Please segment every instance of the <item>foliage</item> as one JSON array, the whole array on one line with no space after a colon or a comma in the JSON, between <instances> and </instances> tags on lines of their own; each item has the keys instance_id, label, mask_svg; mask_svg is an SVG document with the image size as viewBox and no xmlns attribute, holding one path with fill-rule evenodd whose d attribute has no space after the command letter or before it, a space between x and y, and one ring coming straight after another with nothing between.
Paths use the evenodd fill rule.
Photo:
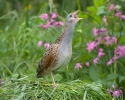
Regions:
<instances>
[{"instance_id":1,"label":"foliage","mask_svg":"<svg viewBox=\"0 0 125 100\"><path fill-rule=\"evenodd\" d=\"M32 81L28 81L20 80L22 81L16 80L18 81L10 81L5 85L0 88L0 96L2 100L12 99L17 100L28 100L26 99L35 100L59 100L83 100L81 99L88 100L111 100L111 98L109 94L103 89L101 85L92 83L90 84L88 84L82 81L78 80L58 84L56 88L52 88L52 84L48 83L41 83L37 81L36 82Z\"/></svg>"}]
</instances>

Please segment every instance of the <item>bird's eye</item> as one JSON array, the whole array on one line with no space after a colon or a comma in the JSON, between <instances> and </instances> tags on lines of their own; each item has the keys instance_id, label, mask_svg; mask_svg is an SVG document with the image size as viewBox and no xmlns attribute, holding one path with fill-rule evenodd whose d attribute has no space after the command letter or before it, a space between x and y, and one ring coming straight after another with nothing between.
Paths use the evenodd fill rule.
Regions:
<instances>
[{"instance_id":1,"label":"bird's eye","mask_svg":"<svg viewBox=\"0 0 125 100\"><path fill-rule=\"evenodd\" d=\"M72 15L69 16L72 17Z\"/></svg>"}]
</instances>

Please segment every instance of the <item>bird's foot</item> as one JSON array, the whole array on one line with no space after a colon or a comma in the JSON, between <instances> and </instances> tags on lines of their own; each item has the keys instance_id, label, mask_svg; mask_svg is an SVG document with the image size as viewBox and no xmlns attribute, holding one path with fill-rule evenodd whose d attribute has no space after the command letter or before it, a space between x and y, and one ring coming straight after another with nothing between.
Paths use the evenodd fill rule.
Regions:
<instances>
[{"instance_id":1,"label":"bird's foot","mask_svg":"<svg viewBox=\"0 0 125 100\"><path fill-rule=\"evenodd\" d=\"M52 84L53 89L54 88L56 88L60 85L58 84Z\"/></svg>"}]
</instances>

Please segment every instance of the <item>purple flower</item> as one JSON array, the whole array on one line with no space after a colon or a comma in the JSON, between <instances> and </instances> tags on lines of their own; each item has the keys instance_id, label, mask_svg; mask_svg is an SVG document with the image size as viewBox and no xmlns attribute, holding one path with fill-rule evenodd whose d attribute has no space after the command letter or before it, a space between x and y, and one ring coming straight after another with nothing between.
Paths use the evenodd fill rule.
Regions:
<instances>
[{"instance_id":1,"label":"purple flower","mask_svg":"<svg viewBox=\"0 0 125 100\"><path fill-rule=\"evenodd\" d=\"M44 29L46 29L50 27L50 25L48 24L41 24L38 26L40 26Z\"/></svg>"},{"instance_id":2,"label":"purple flower","mask_svg":"<svg viewBox=\"0 0 125 100\"><path fill-rule=\"evenodd\" d=\"M107 62L107 66L111 65L113 62L113 60L111 59Z\"/></svg>"},{"instance_id":3,"label":"purple flower","mask_svg":"<svg viewBox=\"0 0 125 100\"><path fill-rule=\"evenodd\" d=\"M88 52L90 52L97 46L94 40L93 42L91 42L87 43L87 48Z\"/></svg>"},{"instance_id":4,"label":"purple flower","mask_svg":"<svg viewBox=\"0 0 125 100\"><path fill-rule=\"evenodd\" d=\"M111 40L110 39L110 36L106 36L105 39L107 41Z\"/></svg>"},{"instance_id":5,"label":"purple flower","mask_svg":"<svg viewBox=\"0 0 125 100\"><path fill-rule=\"evenodd\" d=\"M113 90L115 87L114 83L112 86Z\"/></svg>"},{"instance_id":6,"label":"purple flower","mask_svg":"<svg viewBox=\"0 0 125 100\"><path fill-rule=\"evenodd\" d=\"M115 86L114 85L112 85L113 90L107 89L108 92L112 97L115 97L117 98L120 97L120 95L122 94L122 88L119 88L120 89L114 90L115 89ZM114 91L113 90L114 90Z\"/></svg>"},{"instance_id":7,"label":"purple flower","mask_svg":"<svg viewBox=\"0 0 125 100\"><path fill-rule=\"evenodd\" d=\"M125 19L125 15L122 15L121 17L124 21Z\"/></svg>"},{"instance_id":8,"label":"purple flower","mask_svg":"<svg viewBox=\"0 0 125 100\"><path fill-rule=\"evenodd\" d=\"M103 38L101 37L99 37L96 39L97 41L98 46L101 42L102 44Z\"/></svg>"},{"instance_id":9,"label":"purple flower","mask_svg":"<svg viewBox=\"0 0 125 100\"><path fill-rule=\"evenodd\" d=\"M95 65L99 63L98 62L99 58L98 57L94 59L93 62Z\"/></svg>"},{"instance_id":10,"label":"purple flower","mask_svg":"<svg viewBox=\"0 0 125 100\"><path fill-rule=\"evenodd\" d=\"M63 26L65 24L63 22L59 21L60 22L56 22L55 25L56 27Z\"/></svg>"},{"instance_id":11,"label":"purple flower","mask_svg":"<svg viewBox=\"0 0 125 100\"><path fill-rule=\"evenodd\" d=\"M76 63L75 67L78 71L80 67L81 68L82 68L81 63Z\"/></svg>"},{"instance_id":12,"label":"purple flower","mask_svg":"<svg viewBox=\"0 0 125 100\"><path fill-rule=\"evenodd\" d=\"M41 13L40 18L45 20L48 19L48 14L44 13L46 14L42 14Z\"/></svg>"},{"instance_id":13,"label":"purple flower","mask_svg":"<svg viewBox=\"0 0 125 100\"><path fill-rule=\"evenodd\" d=\"M45 43L44 46L47 50L50 46L50 44L49 43Z\"/></svg>"},{"instance_id":14,"label":"purple flower","mask_svg":"<svg viewBox=\"0 0 125 100\"><path fill-rule=\"evenodd\" d=\"M100 35L105 34L103 33L108 34L108 32L106 28L103 28L99 29L99 31Z\"/></svg>"},{"instance_id":15,"label":"purple flower","mask_svg":"<svg viewBox=\"0 0 125 100\"><path fill-rule=\"evenodd\" d=\"M64 23L60 21L57 23L62 26L64 25Z\"/></svg>"},{"instance_id":16,"label":"purple flower","mask_svg":"<svg viewBox=\"0 0 125 100\"><path fill-rule=\"evenodd\" d=\"M124 57L125 55L125 46L117 46L115 49L114 54L119 58L120 57Z\"/></svg>"},{"instance_id":17,"label":"purple flower","mask_svg":"<svg viewBox=\"0 0 125 100\"><path fill-rule=\"evenodd\" d=\"M52 12L51 14L51 18L54 18L52 19L57 18L58 15L57 12Z\"/></svg>"},{"instance_id":18,"label":"purple flower","mask_svg":"<svg viewBox=\"0 0 125 100\"><path fill-rule=\"evenodd\" d=\"M37 44L39 48L41 46L43 42L42 41L38 41L38 44Z\"/></svg>"},{"instance_id":19,"label":"purple flower","mask_svg":"<svg viewBox=\"0 0 125 100\"><path fill-rule=\"evenodd\" d=\"M50 19L49 23L51 24L49 25L54 25L55 24L55 20L51 19Z\"/></svg>"},{"instance_id":20,"label":"purple flower","mask_svg":"<svg viewBox=\"0 0 125 100\"><path fill-rule=\"evenodd\" d=\"M86 62L85 65L89 67L90 63L89 65L89 62Z\"/></svg>"},{"instance_id":21,"label":"purple flower","mask_svg":"<svg viewBox=\"0 0 125 100\"><path fill-rule=\"evenodd\" d=\"M117 98L122 94L122 90L121 89L117 89L119 90L114 91L112 95L113 97L117 97Z\"/></svg>"},{"instance_id":22,"label":"purple flower","mask_svg":"<svg viewBox=\"0 0 125 100\"><path fill-rule=\"evenodd\" d=\"M118 58L115 54L113 58L112 56L112 59L115 63L115 61L119 59Z\"/></svg>"},{"instance_id":23,"label":"purple flower","mask_svg":"<svg viewBox=\"0 0 125 100\"><path fill-rule=\"evenodd\" d=\"M55 22L54 24L57 28L64 25L64 23L60 21L59 22Z\"/></svg>"},{"instance_id":24,"label":"purple flower","mask_svg":"<svg viewBox=\"0 0 125 100\"><path fill-rule=\"evenodd\" d=\"M98 56L99 58L104 56L105 54L104 52L103 54L103 49L101 47L98 52Z\"/></svg>"},{"instance_id":25,"label":"purple flower","mask_svg":"<svg viewBox=\"0 0 125 100\"><path fill-rule=\"evenodd\" d=\"M94 36L97 36L98 34L98 29L94 27L93 30Z\"/></svg>"},{"instance_id":26,"label":"purple flower","mask_svg":"<svg viewBox=\"0 0 125 100\"><path fill-rule=\"evenodd\" d=\"M112 95L113 94L113 90L107 89L108 93Z\"/></svg>"},{"instance_id":27,"label":"purple flower","mask_svg":"<svg viewBox=\"0 0 125 100\"><path fill-rule=\"evenodd\" d=\"M103 20L105 24L106 26L107 24L107 19L105 15L103 18Z\"/></svg>"},{"instance_id":28,"label":"purple flower","mask_svg":"<svg viewBox=\"0 0 125 100\"><path fill-rule=\"evenodd\" d=\"M117 43L117 38L116 37L112 37L113 42L116 43Z\"/></svg>"},{"instance_id":29,"label":"purple flower","mask_svg":"<svg viewBox=\"0 0 125 100\"><path fill-rule=\"evenodd\" d=\"M114 4L111 4L108 9L108 11L114 10L115 6Z\"/></svg>"},{"instance_id":30,"label":"purple flower","mask_svg":"<svg viewBox=\"0 0 125 100\"><path fill-rule=\"evenodd\" d=\"M105 38L106 42L105 40L105 45L108 45L106 46L111 45L114 43L117 43L117 41L116 37L114 37L106 36Z\"/></svg>"},{"instance_id":31,"label":"purple flower","mask_svg":"<svg viewBox=\"0 0 125 100\"><path fill-rule=\"evenodd\" d=\"M122 12L118 10L116 10L116 12L114 16L118 18L121 18L122 14Z\"/></svg>"}]
</instances>

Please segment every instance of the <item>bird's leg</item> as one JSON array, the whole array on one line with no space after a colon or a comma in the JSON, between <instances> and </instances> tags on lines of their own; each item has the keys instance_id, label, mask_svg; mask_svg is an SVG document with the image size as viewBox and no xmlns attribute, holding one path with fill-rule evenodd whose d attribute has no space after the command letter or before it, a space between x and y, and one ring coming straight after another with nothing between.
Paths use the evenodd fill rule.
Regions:
<instances>
[{"instance_id":1,"label":"bird's leg","mask_svg":"<svg viewBox=\"0 0 125 100\"><path fill-rule=\"evenodd\" d=\"M51 72L51 76L54 88L56 86L55 83L54 76L53 72Z\"/></svg>"}]
</instances>

